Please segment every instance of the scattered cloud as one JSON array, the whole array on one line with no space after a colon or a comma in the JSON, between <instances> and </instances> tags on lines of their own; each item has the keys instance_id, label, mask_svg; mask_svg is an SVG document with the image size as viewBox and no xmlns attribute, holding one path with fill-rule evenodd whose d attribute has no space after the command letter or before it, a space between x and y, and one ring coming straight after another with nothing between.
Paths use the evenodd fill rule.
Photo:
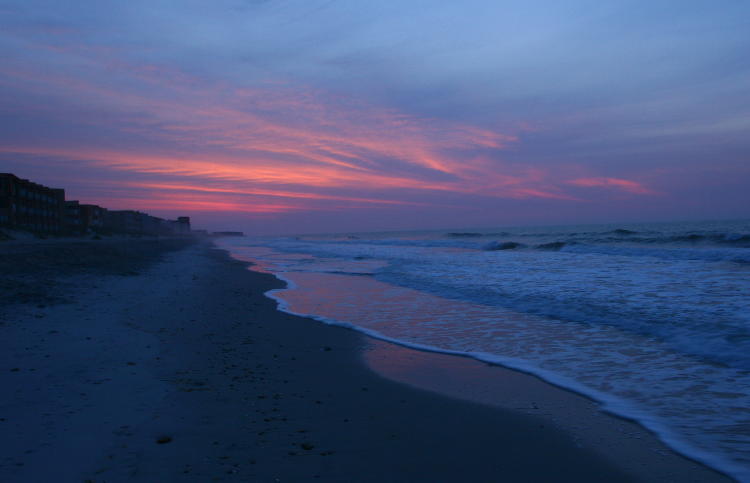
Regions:
<instances>
[{"instance_id":1,"label":"scattered cloud","mask_svg":"<svg viewBox=\"0 0 750 483\"><path fill-rule=\"evenodd\" d=\"M655 194L653 191L640 183L633 181L624 179L603 177L597 177L595 178L580 178L568 181L567 183L575 186L588 188L595 187L613 188L635 194Z\"/></svg>"},{"instance_id":2,"label":"scattered cloud","mask_svg":"<svg viewBox=\"0 0 750 483\"><path fill-rule=\"evenodd\" d=\"M501 6L482 1L434 6L422 2L385 5L300 2L251 2L238 9L234 0L178 8L135 0L102 9L87 1L69 7L58 3L11 0L0 7L0 158L30 171L47 165L52 185L63 179L73 196L107 205L148 208L149 203L177 210L279 216L303 213L388 213L384 218L403 216L403 224L433 216L447 226L474 210L490 223L501 223L502 207L529 206L536 219L614 205L621 214L657 193L667 206L678 207L702 188L699 173L721 165L716 179L745 178L747 106L736 100L747 98L747 35L737 20L745 7L734 5L735 15L690 5L675 18L671 9L659 9L648 16L624 15L629 7L601 5L537 7L520 1ZM737 199L747 199L746 190L727 194L721 213L737 212ZM631 41L647 34L648 45ZM691 32L702 31L700 43Z\"/></svg>"}]
</instances>

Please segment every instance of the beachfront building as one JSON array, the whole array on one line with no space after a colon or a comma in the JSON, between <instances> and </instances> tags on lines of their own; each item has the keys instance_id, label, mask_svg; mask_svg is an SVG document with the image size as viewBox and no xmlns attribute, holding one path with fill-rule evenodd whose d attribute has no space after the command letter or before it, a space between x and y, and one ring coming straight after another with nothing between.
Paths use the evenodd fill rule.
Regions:
<instances>
[{"instance_id":1,"label":"beachfront building","mask_svg":"<svg viewBox=\"0 0 750 483\"><path fill-rule=\"evenodd\" d=\"M134 210L108 210L100 206L91 204L82 204L76 200L65 200L65 191L44 186L8 173L0 173L0 228L24 231L40 234L57 234L82 235L90 233L110 233L115 234L185 236L191 235L190 217L185 216L179 217L175 220L167 220Z\"/></svg>"},{"instance_id":2,"label":"beachfront building","mask_svg":"<svg viewBox=\"0 0 750 483\"><path fill-rule=\"evenodd\" d=\"M103 228L107 209L97 205L89 204L81 204L80 207L84 228L88 231L98 231Z\"/></svg>"},{"instance_id":3,"label":"beachfront building","mask_svg":"<svg viewBox=\"0 0 750 483\"><path fill-rule=\"evenodd\" d=\"M155 218L139 211L129 210L115 210L106 212L105 221L105 228L113 233L132 234L148 234L157 223L148 218Z\"/></svg>"},{"instance_id":4,"label":"beachfront building","mask_svg":"<svg viewBox=\"0 0 750 483\"><path fill-rule=\"evenodd\" d=\"M176 235L191 235L190 221L190 217L178 217L177 220L163 220L164 224L164 230L165 234Z\"/></svg>"},{"instance_id":5,"label":"beachfront building","mask_svg":"<svg viewBox=\"0 0 750 483\"><path fill-rule=\"evenodd\" d=\"M107 231L114 233L144 235L190 235L190 224L189 217L180 217L176 220L167 220L149 215L145 213L131 210L119 210L117 211L106 211L104 219L104 226Z\"/></svg>"},{"instance_id":6,"label":"beachfront building","mask_svg":"<svg viewBox=\"0 0 750 483\"><path fill-rule=\"evenodd\" d=\"M106 209L97 205L87 204L81 204L75 200L70 200L65 202L66 210L66 231L73 234L83 234L100 231L104 226L104 221L106 213Z\"/></svg>"},{"instance_id":7,"label":"beachfront building","mask_svg":"<svg viewBox=\"0 0 750 483\"><path fill-rule=\"evenodd\" d=\"M65 197L64 190L51 188L18 177L9 173L0 173L0 226L11 229L15 229L41 233L59 234L64 228L65 208Z\"/></svg>"},{"instance_id":8,"label":"beachfront building","mask_svg":"<svg viewBox=\"0 0 750 483\"><path fill-rule=\"evenodd\" d=\"M177 233L182 234L190 234L191 232L190 218L186 216L182 216L177 218Z\"/></svg>"}]
</instances>

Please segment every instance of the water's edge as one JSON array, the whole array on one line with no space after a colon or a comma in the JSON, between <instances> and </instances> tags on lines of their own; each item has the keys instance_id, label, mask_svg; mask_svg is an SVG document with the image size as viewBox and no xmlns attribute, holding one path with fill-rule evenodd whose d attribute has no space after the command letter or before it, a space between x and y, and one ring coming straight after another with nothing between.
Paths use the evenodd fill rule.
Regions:
<instances>
[{"instance_id":1,"label":"water's edge","mask_svg":"<svg viewBox=\"0 0 750 483\"><path fill-rule=\"evenodd\" d=\"M472 359L487 364L519 372L536 378L559 389L577 394L597 403L604 412L611 416L634 422L652 434L660 441L683 457L701 464L738 481L744 481L745 469L721 456L710 453L695 447L676 436L665 425L646 417L646 414L625 401L587 387L570 379L515 359L481 352L467 352L444 349L433 346L409 342L387 336L379 332L352 324L310 313L293 312L285 300L276 294L298 288L293 281L276 272L264 271L271 274L286 284L286 287L267 291L263 294L277 303L277 310L293 315L312 319L318 322L354 330L368 337L413 350ZM234 256L230 249L226 248L230 255L237 259L248 260ZM255 262L251 262L250 270L260 265Z\"/></svg>"}]
</instances>

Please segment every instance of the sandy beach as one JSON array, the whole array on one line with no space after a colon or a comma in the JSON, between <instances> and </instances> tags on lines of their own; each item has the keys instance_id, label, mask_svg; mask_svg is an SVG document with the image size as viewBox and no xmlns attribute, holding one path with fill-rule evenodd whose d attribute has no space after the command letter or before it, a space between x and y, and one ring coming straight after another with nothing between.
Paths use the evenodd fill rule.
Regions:
<instances>
[{"instance_id":1,"label":"sandy beach","mask_svg":"<svg viewBox=\"0 0 750 483\"><path fill-rule=\"evenodd\" d=\"M0 482L240 481L267 482L556 481L731 481L715 471L678 455L635 424L601 413L596 403L524 374L456 357L422 353L367 338L355 332L280 312L264 292L284 285L271 275L254 272L207 242L144 239L53 242L7 242L0 245L0 385Z\"/></svg>"}]
</instances>

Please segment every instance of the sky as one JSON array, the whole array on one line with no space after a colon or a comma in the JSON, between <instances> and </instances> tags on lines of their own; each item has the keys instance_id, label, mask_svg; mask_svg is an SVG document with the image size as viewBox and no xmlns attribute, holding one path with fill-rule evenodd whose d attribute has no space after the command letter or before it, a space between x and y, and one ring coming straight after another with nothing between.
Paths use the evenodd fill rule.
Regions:
<instances>
[{"instance_id":1,"label":"sky","mask_svg":"<svg viewBox=\"0 0 750 483\"><path fill-rule=\"evenodd\" d=\"M66 191L67 198L115 209L136 209L162 217L191 216L194 227L271 234L451 228L493 226L750 218L750 3L745 0L616 1L364 0L74 0L0 0L0 170Z\"/></svg>"}]
</instances>

